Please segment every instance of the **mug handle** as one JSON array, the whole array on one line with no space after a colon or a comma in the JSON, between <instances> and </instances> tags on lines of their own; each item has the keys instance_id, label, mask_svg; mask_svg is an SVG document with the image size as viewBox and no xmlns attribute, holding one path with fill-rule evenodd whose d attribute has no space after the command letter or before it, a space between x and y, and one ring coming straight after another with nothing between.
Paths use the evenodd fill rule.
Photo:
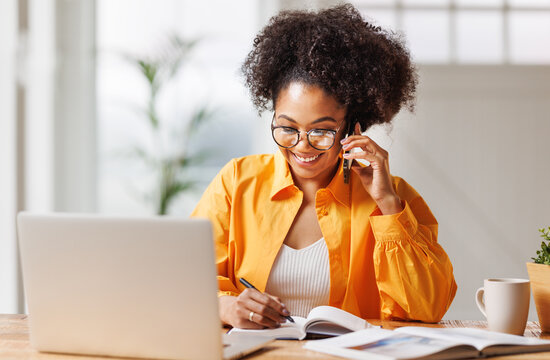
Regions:
<instances>
[{"instance_id":1,"label":"mug handle","mask_svg":"<svg viewBox=\"0 0 550 360\"><path fill-rule=\"evenodd\" d=\"M479 309L485 317L487 317L485 309L484 296L484 288L482 287L476 291L476 303Z\"/></svg>"}]
</instances>

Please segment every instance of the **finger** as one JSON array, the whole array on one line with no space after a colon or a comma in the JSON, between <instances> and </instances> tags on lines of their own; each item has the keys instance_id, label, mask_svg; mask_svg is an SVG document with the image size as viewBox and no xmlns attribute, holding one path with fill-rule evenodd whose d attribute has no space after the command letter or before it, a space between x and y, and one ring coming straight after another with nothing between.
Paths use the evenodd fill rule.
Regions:
<instances>
[{"instance_id":1,"label":"finger","mask_svg":"<svg viewBox=\"0 0 550 360\"><path fill-rule=\"evenodd\" d=\"M286 316L291 315L286 308L286 306L282 303L280 299L267 293L262 293L258 291L250 295L258 302L265 305L279 313L282 316Z\"/></svg>"},{"instance_id":2,"label":"finger","mask_svg":"<svg viewBox=\"0 0 550 360\"><path fill-rule=\"evenodd\" d=\"M269 295L258 292L250 293L251 298L254 302L249 306L251 306L251 310L278 323L282 323L287 322L283 315L282 304L274 299Z\"/></svg>"},{"instance_id":3,"label":"finger","mask_svg":"<svg viewBox=\"0 0 550 360\"><path fill-rule=\"evenodd\" d=\"M348 151L355 147L368 148L374 150L374 152L380 152L384 153L386 151L381 147L373 140L367 136L360 136L354 135L347 138L345 143L343 143L343 149Z\"/></svg>"},{"instance_id":4,"label":"finger","mask_svg":"<svg viewBox=\"0 0 550 360\"><path fill-rule=\"evenodd\" d=\"M242 309L237 312L238 320L234 325L235 326L239 328L246 329L263 329L266 327L265 326L249 320L250 311L249 311L245 309ZM255 320L257 316L253 316L252 319Z\"/></svg>"},{"instance_id":5,"label":"finger","mask_svg":"<svg viewBox=\"0 0 550 360\"><path fill-rule=\"evenodd\" d=\"M260 304L256 302L250 302L247 308L242 315L243 316L250 321L254 322L263 326L271 328L275 328L280 326L281 322L273 319L266 315L266 309L265 305ZM250 315L252 311L252 316Z\"/></svg>"},{"instance_id":6,"label":"finger","mask_svg":"<svg viewBox=\"0 0 550 360\"><path fill-rule=\"evenodd\" d=\"M266 326L271 328L278 327L282 321L278 321L270 318L266 316L265 311L265 305L259 303L250 296L255 296L255 293L260 294L257 290L249 292L243 296L239 296L237 299L237 311L236 311L241 322L246 320L254 322L261 325ZM274 315L276 313L272 310L271 310ZM254 314L250 315L252 311ZM245 293L243 292L241 295Z\"/></svg>"},{"instance_id":7,"label":"finger","mask_svg":"<svg viewBox=\"0 0 550 360\"><path fill-rule=\"evenodd\" d=\"M373 170L382 170L386 172L390 172L389 171L388 163L386 158L368 153L364 151L355 151L357 152L344 153L343 155L344 159L353 160L365 160L369 162L368 166L364 167Z\"/></svg>"},{"instance_id":8,"label":"finger","mask_svg":"<svg viewBox=\"0 0 550 360\"><path fill-rule=\"evenodd\" d=\"M390 172L389 167L389 163L385 160L375 156L369 155L364 152L356 152L352 153L344 154L344 158L350 160L357 159L364 160L368 161L368 164L360 163L356 162L351 168L359 175L371 175L375 172L379 172L382 176L390 178L389 177Z\"/></svg>"},{"instance_id":9,"label":"finger","mask_svg":"<svg viewBox=\"0 0 550 360\"><path fill-rule=\"evenodd\" d=\"M344 153L343 156L346 159L351 160L356 159L367 160L369 163L380 162L380 158L376 156L369 152L363 151L356 151L354 152Z\"/></svg>"},{"instance_id":10,"label":"finger","mask_svg":"<svg viewBox=\"0 0 550 360\"><path fill-rule=\"evenodd\" d=\"M347 146L344 150L348 152L360 154L362 159L363 158L370 161L375 159L379 162L384 162L388 161L388 157L389 155L387 151L375 145L368 141L359 141L355 143L351 143L348 148ZM363 155L367 156L366 159Z\"/></svg>"},{"instance_id":11,"label":"finger","mask_svg":"<svg viewBox=\"0 0 550 360\"><path fill-rule=\"evenodd\" d=\"M284 316L289 316L290 312L286 308L286 307L279 298L266 293L262 293L255 289L247 289L240 294L246 297L259 304L267 309L264 314L262 311L263 308L255 308L254 312L259 312L263 316L268 317L276 322L283 323L287 320Z\"/></svg>"},{"instance_id":12,"label":"finger","mask_svg":"<svg viewBox=\"0 0 550 360\"><path fill-rule=\"evenodd\" d=\"M263 293L269 296L277 302L281 304L282 304L282 300L278 297L267 293Z\"/></svg>"},{"instance_id":13,"label":"finger","mask_svg":"<svg viewBox=\"0 0 550 360\"><path fill-rule=\"evenodd\" d=\"M362 150L368 149L374 153L378 152L382 152L385 150L380 147L377 143L367 136L359 135L353 135L345 139L342 143L342 149L345 151L349 151L354 148L359 147L364 149Z\"/></svg>"},{"instance_id":14,"label":"finger","mask_svg":"<svg viewBox=\"0 0 550 360\"><path fill-rule=\"evenodd\" d=\"M274 296L267 293L263 293L266 295L267 295L273 299L275 303L270 305L281 314L284 316L288 316L291 314L290 313L279 297Z\"/></svg>"},{"instance_id":15,"label":"finger","mask_svg":"<svg viewBox=\"0 0 550 360\"><path fill-rule=\"evenodd\" d=\"M249 311L253 311L263 317L270 319L273 323L266 324L268 323L263 322L264 325L272 327L276 323L282 323L286 322L286 319L280 315L277 311L268 305L272 299L267 295L260 292L256 290L250 289L249 291L245 290L241 295L243 295L241 301L242 301L241 306Z\"/></svg>"}]
</instances>

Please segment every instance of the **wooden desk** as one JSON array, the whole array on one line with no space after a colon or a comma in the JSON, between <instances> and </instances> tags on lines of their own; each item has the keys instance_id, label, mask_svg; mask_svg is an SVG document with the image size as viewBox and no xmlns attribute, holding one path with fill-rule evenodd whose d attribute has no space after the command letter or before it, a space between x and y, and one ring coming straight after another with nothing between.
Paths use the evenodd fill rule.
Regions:
<instances>
[{"instance_id":1,"label":"wooden desk","mask_svg":"<svg viewBox=\"0 0 550 360\"><path fill-rule=\"evenodd\" d=\"M69 360L101 359L99 357L79 356L39 353L30 347L28 323L26 315L0 315L0 359L4 359ZM302 348L303 342L297 341L286 341L278 340L260 351L245 358L252 360L308 359L328 359L335 360L340 358L311 351ZM385 328L391 329L408 325L436 327L467 327L486 328L486 321L443 321L438 324L426 324L402 322L371 320L373 325L381 325ZM550 352L549 352L489 358L495 360L499 359L506 360L514 359L535 360L550 360ZM525 336L550 339L550 333L541 334L539 323L529 322L525 332Z\"/></svg>"}]
</instances>

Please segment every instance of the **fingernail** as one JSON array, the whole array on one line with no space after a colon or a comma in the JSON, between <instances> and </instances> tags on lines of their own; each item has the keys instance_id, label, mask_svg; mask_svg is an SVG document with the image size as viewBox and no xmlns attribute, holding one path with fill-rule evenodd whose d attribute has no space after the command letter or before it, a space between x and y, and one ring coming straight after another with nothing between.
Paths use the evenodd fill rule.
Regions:
<instances>
[{"instance_id":1,"label":"fingernail","mask_svg":"<svg viewBox=\"0 0 550 360\"><path fill-rule=\"evenodd\" d=\"M289 316L290 314L288 310L287 309L283 309L283 311L282 311L285 316Z\"/></svg>"},{"instance_id":2,"label":"fingernail","mask_svg":"<svg viewBox=\"0 0 550 360\"><path fill-rule=\"evenodd\" d=\"M350 144L346 144L341 147L344 149L346 149L350 147Z\"/></svg>"},{"instance_id":3,"label":"fingernail","mask_svg":"<svg viewBox=\"0 0 550 360\"><path fill-rule=\"evenodd\" d=\"M352 155L348 153L344 153L343 156L344 158L348 158Z\"/></svg>"},{"instance_id":4,"label":"fingernail","mask_svg":"<svg viewBox=\"0 0 550 360\"><path fill-rule=\"evenodd\" d=\"M347 138L345 138L341 140L340 143L343 144L345 143Z\"/></svg>"}]
</instances>

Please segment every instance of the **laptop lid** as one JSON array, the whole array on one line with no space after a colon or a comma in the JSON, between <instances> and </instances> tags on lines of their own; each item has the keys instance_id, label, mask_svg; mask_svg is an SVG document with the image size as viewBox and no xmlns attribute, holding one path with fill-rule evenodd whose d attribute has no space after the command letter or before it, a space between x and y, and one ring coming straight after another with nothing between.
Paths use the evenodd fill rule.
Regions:
<instances>
[{"instance_id":1,"label":"laptop lid","mask_svg":"<svg viewBox=\"0 0 550 360\"><path fill-rule=\"evenodd\" d=\"M172 359L190 358L197 359L222 358L221 326L218 313L216 274L211 224L206 220L159 217L111 217L95 215L19 213L18 220L19 241L25 293L29 312L31 345L40 351L132 357Z\"/></svg>"}]
</instances>

